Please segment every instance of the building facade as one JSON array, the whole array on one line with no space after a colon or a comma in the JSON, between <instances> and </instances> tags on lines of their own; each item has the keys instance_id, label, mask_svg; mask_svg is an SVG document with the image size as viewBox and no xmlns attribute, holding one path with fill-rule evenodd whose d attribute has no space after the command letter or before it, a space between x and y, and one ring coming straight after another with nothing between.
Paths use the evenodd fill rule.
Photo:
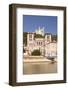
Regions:
<instances>
[{"instance_id":1,"label":"building facade","mask_svg":"<svg viewBox=\"0 0 68 90\"><path fill-rule=\"evenodd\" d=\"M52 35L49 33L45 33L44 37L43 34L43 33L38 33L40 32L41 32L41 30L38 32L38 31L34 33L35 32L28 32L27 35L27 46L25 47L24 45L24 48L26 52L26 54L24 54L30 56L33 51L36 50L40 50L42 56L47 56L45 57L51 56L49 57L53 56L57 56L57 41L52 41ZM38 34L42 35L42 37L35 37L35 35L37 35Z\"/></svg>"}]
</instances>

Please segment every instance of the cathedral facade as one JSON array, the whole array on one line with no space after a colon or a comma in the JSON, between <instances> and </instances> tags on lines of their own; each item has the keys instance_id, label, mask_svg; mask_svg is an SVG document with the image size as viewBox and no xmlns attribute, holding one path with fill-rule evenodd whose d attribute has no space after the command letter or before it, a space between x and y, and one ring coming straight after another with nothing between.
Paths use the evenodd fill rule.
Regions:
<instances>
[{"instance_id":1,"label":"cathedral facade","mask_svg":"<svg viewBox=\"0 0 68 90\"><path fill-rule=\"evenodd\" d=\"M52 35L49 33L45 33L44 35L44 30L42 30L44 29L40 30L40 27L38 31L37 29L36 32L27 32L27 46L25 47L24 45L24 48L26 52L25 56L26 55L31 56L31 54L33 51L37 49L38 50L40 50L41 54L41 56L47 56L45 57L52 56L57 56L57 42L56 41L52 41ZM40 35L43 37L36 37L36 35Z\"/></svg>"}]
</instances>

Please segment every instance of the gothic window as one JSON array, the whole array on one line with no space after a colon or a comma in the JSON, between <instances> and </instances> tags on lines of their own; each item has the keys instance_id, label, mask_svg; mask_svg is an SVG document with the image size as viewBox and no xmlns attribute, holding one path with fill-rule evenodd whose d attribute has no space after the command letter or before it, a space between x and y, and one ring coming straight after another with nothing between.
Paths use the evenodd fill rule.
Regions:
<instances>
[{"instance_id":1,"label":"gothic window","mask_svg":"<svg viewBox=\"0 0 68 90\"><path fill-rule=\"evenodd\" d=\"M37 42L37 45L42 45L42 42L38 41L40 42Z\"/></svg>"},{"instance_id":2,"label":"gothic window","mask_svg":"<svg viewBox=\"0 0 68 90\"><path fill-rule=\"evenodd\" d=\"M31 35L30 33L29 38L32 38L32 34Z\"/></svg>"},{"instance_id":3,"label":"gothic window","mask_svg":"<svg viewBox=\"0 0 68 90\"><path fill-rule=\"evenodd\" d=\"M50 36L48 34L47 39L47 41L50 41Z\"/></svg>"},{"instance_id":4,"label":"gothic window","mask_svg":"<svg viewBox=\"0 0 68 90\"><path fill-rule=\"evenodd\" d=\"M32 38L32 34L29 35L29 39L31 42Z\"/></svg>"},{"instance_id":5,"label":"gothic window","mask_svg":"<svg viewBox=\"0 0 68 90\"><path fill-rule=\"evenodd\" d=\"M42 46L42 41L41 44Z\"/></svg>"},{"instance_id":6,"label":"gothic window","mask_svg":"<svg viewBox=\"0 0 68 90\"><path fill-rule=\"evenodd\" d=\"M40 41L39 44L40 46Z\"/></svg>"}]
</instances>

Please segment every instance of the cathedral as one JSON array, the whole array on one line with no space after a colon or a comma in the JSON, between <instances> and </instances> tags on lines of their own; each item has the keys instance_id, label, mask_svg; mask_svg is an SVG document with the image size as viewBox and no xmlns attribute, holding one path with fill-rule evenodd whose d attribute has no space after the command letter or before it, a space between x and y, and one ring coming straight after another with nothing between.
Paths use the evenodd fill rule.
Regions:
<instances>
[{"instance_id":1,"label":"cathedral","mask_svg":"<svg viewBox=\"0 0 68 90\"><path fill-rule=\"evenodd\" d=\"M39 27L39 28L34 31L36 32L27 32L27 46L24 46L25 51L24 55L27 56L31 56L31 53L35 50L40 50L41 54L41 56L51 57L52 56L56 57L57 55L57 41L53 40L52 39L52 34L50 33L45 33L44 31L44 27L42 28Z\"/></svg>"}]
</instances>

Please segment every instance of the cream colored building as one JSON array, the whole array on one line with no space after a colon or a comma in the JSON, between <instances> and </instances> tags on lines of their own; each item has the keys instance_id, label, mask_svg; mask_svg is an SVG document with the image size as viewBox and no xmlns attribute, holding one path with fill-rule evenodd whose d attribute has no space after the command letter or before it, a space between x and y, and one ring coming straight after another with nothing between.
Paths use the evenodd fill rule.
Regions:
<instances>
[{"instance_id":1,"label":"cream colored building","mask_svg":"<svg viewBox=\"0 0 68 90\"><path fill-rule=\"evenodd\" d=\"M46 45L45 50L45 56L48 57L48 56L51 57L56 57L57 55L57 43L54 41Z\"/></svg>"},{"instance_id":2,"label":"cream colored building","mask_svg":"<svg viewBox=\"0 0 68 90\"><path fill-rule=\"evenodd\" d=\"M51 56L49 57L53 56L56 56L57 54L57 42L56 41L52 41L52 39L50 38L52 38L51 34L46 34L44 38L35 38L34 35L36 33L29 33L28 31L27 38L27 47L23 47L26 49L26 55L31 55L31 52L34 52L32 51L37 49L40 50L42 56L47 56L45 57Z\"/></svg>"},{"instance_id":3,"label":"cream colored building","mask_svg":"<svg viewBox=\"0 0 68 90\"><path fill-rule=\"evenodd\" d=\"M57 55L57 41L52 41L52 35L49 33L44 33L44 28L40 29L40 26L38 30L35 31L37 32L28 32L27 35L27 46L25 47L24 45L24 48L26 52L24 55L31 55L32 52L37 49L40 50L42 56L50 57L54 56L52 57L56 57ZM44 36L40 38L34 36L38 34Z\"/></svg>"}]
</instances>

